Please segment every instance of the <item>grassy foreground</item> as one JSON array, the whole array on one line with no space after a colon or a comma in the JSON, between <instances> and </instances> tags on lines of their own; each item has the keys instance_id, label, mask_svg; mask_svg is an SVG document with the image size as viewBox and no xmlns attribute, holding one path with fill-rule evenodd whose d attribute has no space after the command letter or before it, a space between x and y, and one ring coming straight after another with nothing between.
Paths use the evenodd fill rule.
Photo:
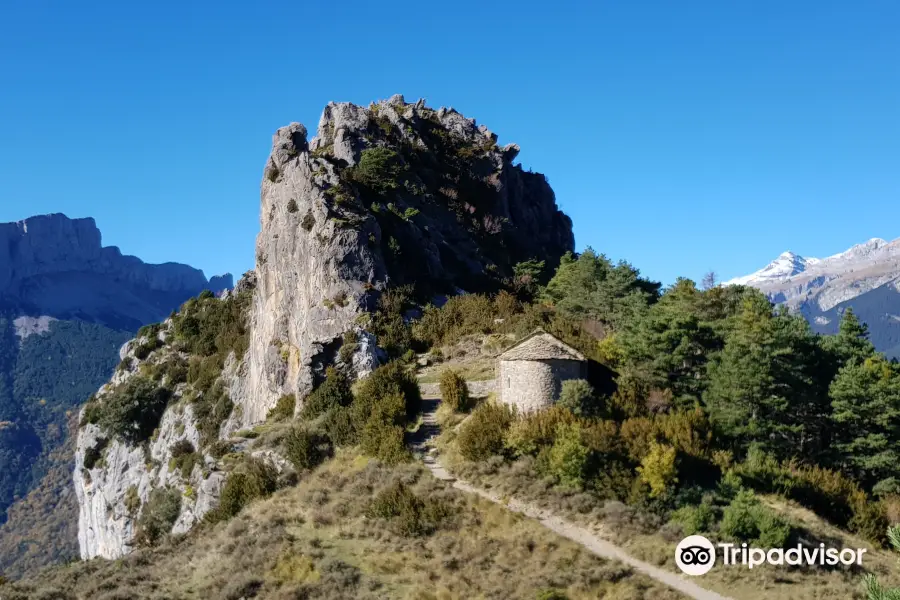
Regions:
<instances>
[{"instance_id":1,"label":"grassy foreground","mask_svg":"<svg viewBox=\"0 0 900 600\"><path fill-rule=\"evenodd\" d=\"M118 561L96 560L49 569L33 579L0 587L3 600L34 598L111 600L115 599L212 598L318 598L529 599L674 599L682 596L618 564L601 559L536 524L492 504L465 495L432 478L420 465L410 464L392 468L349 452L342 452L293 486L249 506L231 521L201 528L186 537L169 540L158 548L139 550ZM399 500L390 491L406 490Z\"/></svg>"}]
</instances>

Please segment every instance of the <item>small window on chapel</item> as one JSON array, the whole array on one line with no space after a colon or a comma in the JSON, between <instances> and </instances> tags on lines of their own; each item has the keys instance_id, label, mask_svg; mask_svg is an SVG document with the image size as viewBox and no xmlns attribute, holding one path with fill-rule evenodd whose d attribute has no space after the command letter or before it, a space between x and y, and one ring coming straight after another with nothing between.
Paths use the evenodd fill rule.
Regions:
<instances>
[{"instance_id":1,"label":"small window on chapel","mask_svg":"<svg viewBox=\"0 0 900 600\"><path fill-rule=\"evenodd\" d=\"M511 379L512 378L508 377L507 382L507 387L510 388L511 386Z\"/></svg>"}]
</instances>

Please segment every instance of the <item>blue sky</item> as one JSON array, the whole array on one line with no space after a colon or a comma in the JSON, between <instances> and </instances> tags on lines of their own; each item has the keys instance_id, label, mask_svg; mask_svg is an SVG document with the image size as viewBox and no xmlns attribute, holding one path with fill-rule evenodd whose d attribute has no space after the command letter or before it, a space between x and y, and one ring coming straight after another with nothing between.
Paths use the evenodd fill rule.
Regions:
<instances>
[{"instance_id":1,"label":"blue sky","mask_svg":"<svg viewBox=\"0 0 900 600\"><path fill-rule=\"evenodd\" d=\"M274 130L296 120L313 130L328 100L365 103L397 93L456 108L499 134L501 143L520 143L522 165L547 174L562 208L574 218L577 245L629 260L645 274L668 284L680 275L698 279L710 268L726 278L755 270L788 248L807 256L830 255L871 237L900 238L900 59L900 4L892 1L812 1L470 2L404 4L361 2L74 2L33 0L0 6L0 222L53 211L96 218L106 242L151 262L183 261L212 273L251 269L258 226L259 184Z\"/></svg>"}]
</instances>

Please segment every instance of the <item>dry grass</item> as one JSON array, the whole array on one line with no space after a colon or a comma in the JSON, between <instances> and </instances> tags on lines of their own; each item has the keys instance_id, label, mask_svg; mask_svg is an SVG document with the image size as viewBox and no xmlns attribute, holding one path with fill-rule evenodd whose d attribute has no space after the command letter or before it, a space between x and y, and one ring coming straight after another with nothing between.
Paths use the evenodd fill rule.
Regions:
<instances>
[{"instance_id":1,"label":"dry grass","mask_svg":"<svg viewBox=\"0 0 900 600\"><path fill-rule=\"evenodd\" d=\"M467 381L481 381L490 380L495 378L496 359L503 350L514 342L514 337L501 334L486 336L467 336L455 343L441 348L441 355L445 358L440 363L426 367L419 371L419 383L437 383L442 372L449 368L455 370Z\"/></svg>"},{"instance_id":2,"label":"dry grass","mask_svg":"<svg viewBox=\"0 0 900 600\"><path fill-rule=\"evenodd\" d=\"M658 516L640 511L616 501L604 501L588 493L559 489L553 481L536 474L531 458L509 464L497 458L479 464L466 462L454 451L452 434L444 434L441 446L444 450L443 461L451 470L467 480L505 495L531 501L586 527L595 533L623 547L635 557L673 572L680 573L674 563L674 549L684 534L673 524L667 524ZM812 512L780 497L763 497L767 504L801 529L801 541L817 546L822 541L827 546L868 549L863 560L863 568L842 566L837 568L814 567L764 566L749 570L744 567L717 567L697 581L703 586L739 600L762 600L865 599L861 580L866 572L876 573L884 583L900 585L900 572L897 555L885 550L873 548L871 543L828 524Z\"/></svg>"},{"instance_id":3,"label":"dry grass","mask_svg":"<svg viewBox=\"0 0 900 600\"><path fill-rule=\"evenodd\" d=\"M392 468L343 451L298 484L251 506L229 522L201 528L183 539L171 540L156 550L140 550L119 561L98 560L51 569L33 580L0 587L2 599L47 598L112 600L118 598L353 598L454 599L483 598L535 600L539 592L549 589L564 591L571 600L592 598L664 600L681 596L621 565L601 559L538 525L488 502L474 499L432 478L421 466L413 464ZM371 498L400 479L421 498L450 507L434 534L410 537L399 534L382 519L365 517Z\"/></svg>"}]
</instances>

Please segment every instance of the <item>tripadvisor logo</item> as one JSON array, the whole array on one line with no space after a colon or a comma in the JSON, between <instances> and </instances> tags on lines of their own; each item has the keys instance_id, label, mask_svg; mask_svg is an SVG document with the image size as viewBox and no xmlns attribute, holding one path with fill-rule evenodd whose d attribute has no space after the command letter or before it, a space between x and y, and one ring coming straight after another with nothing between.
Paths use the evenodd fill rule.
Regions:
<instances>
[{"instance_id":1,"label":"tripadvisor logo","mask_svg":"<svg viewBox=\"0 0 900 600\"><path fill-rule=\"evenodd\" d=\"M747 544L721 543L715 545L705 537L697 535L685 537L676 547L675 556L676 565L686 574L696 576L709 572L715 564L717 557L717 548L721 550L722 563L727 566L744 566L750 569L764 564L797 566L804 565L812 566L861 565L863 555L868 549L838 548L826 548L823 543L816 547L805 547L799 544L791 549L777 548L766 549L751 547Z\"/></svg>"}]
</instances>

